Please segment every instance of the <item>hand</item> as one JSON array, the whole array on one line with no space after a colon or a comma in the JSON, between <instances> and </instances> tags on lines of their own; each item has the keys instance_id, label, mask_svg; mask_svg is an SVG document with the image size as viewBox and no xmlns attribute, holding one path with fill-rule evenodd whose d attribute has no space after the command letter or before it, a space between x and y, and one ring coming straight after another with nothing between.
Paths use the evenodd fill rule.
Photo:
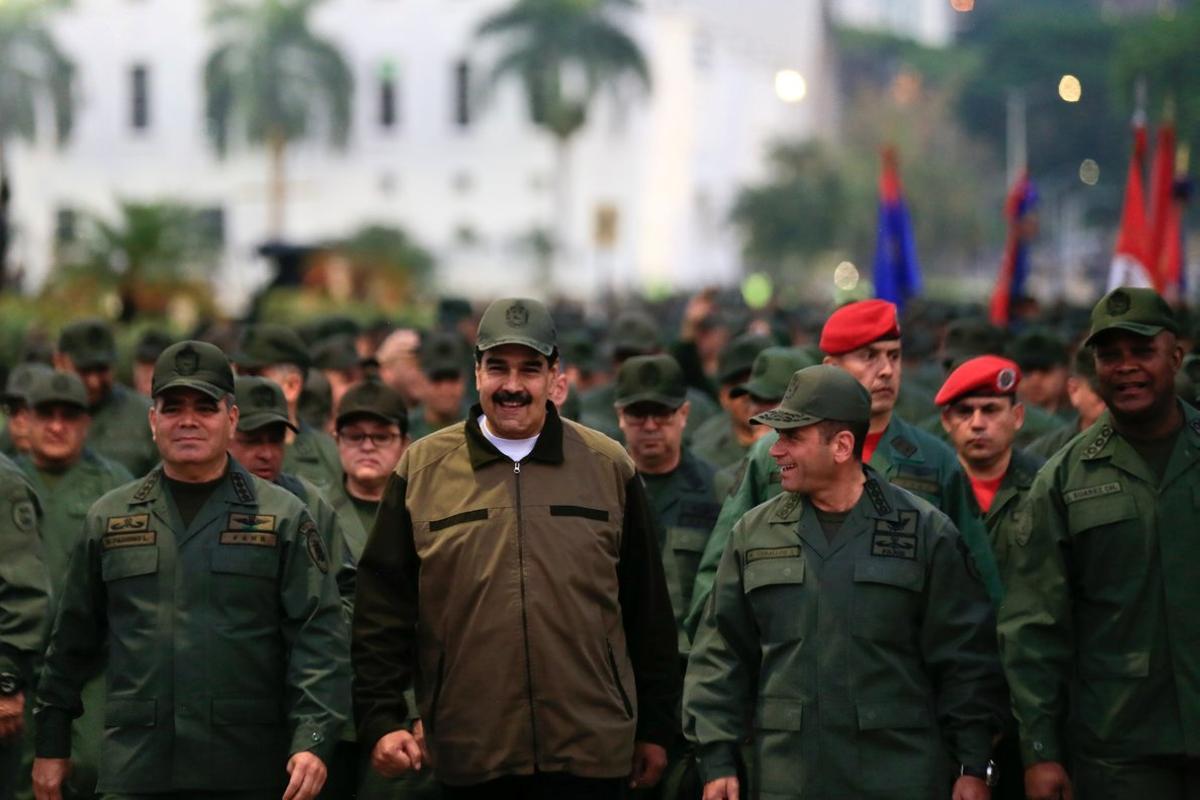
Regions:
<instances>
[{"instance_id":1,"label":"hand","mask_svg":"<svg viewBox=\"0 0 1200 800\"><path fill-rule=\"evenodd\" d=\"M739 783L736 777L731 776L716 779L705 784L702 800L739 800Z\"/></svg>"},{"instance_id":2,"label":"hand","mask_svg":"<svg viewBox=\"0 0 1200 800\"><path fill-rule=\"evenodd\" d=\"M414 721L413 728L413 735L419 747L421 758L421 764L427 766L432 766L432 760L428 750L422 720L418 718ZM416 767L419 770L421 766Z\"/></svg>"},{"instance_id":3,"label":"hand","mask_svg":"<svg viewBox=\"0 0 1200 800\"><path fill-rule=\"evenodd\" d=\"M668 762L667 754L664 748L656 744L645 742L635 742L630 788L647 788L656 785L661 778Z\"/></svg>"},{"instance_id":4,"label":"hand","mask_svg":"<svg viewBox=\"0 0 1200 800\"><path fill-rule=\"evenodd\" d=\"M33 765L32 778L34 793L36 800L62 800L62 786L70 770L70 759L35 758Z\"/></svg>"},{"instance_id":5,"label":"hand","mask_svg":"<svg viewBox=\"0 0 1200 800\"><path fill-rule=\"evenodd\" d=\"M0 697L0 741L15 738L22 733L24 725L24 694L19 692L9 697Z\"/></svg>"},{"instance_id":6,"label":"hand","mask_svg":"<svg viewBox=\"0 0 1200 800\"><path fill-rule=\"evenodd\" d=\"M326 780L327 772L324 762L316 755L307 751L301 751L293 755L288 761L287 768L290 779L283 796L283 800L311 800L319 794Z\"/></svg>"},{"instance_id":7,"label":"hand","mask_svg":"<svg viewBox=\"0 0 1200 800\"><path fill-rule=\"evenodd\" d=\"M952 800L990 800L990 789L985 781L979 778L966 775L962 775L956 781L953 788Z\"/></svg>"},{"instance_id":8,"label":"hand","mask_svg":"<svg viewBox=\"0 0 1200 800\"><path fill-rule=\"evenodd\" d=\"M371 759L372 767L384 777L398 777L410 771L419 771L423 764L422 748L412 733L404 730L396 730L380 738L373 749Z\"/></svg>"},{"instance_id":9,"label":"hand","mask_svg":"<svg viewBox=\"0 0 1200 800\"><path fill-rule=\"evenodd\" d=\"M1025 770L1025 791L1029 800L1072 800L1073 793L1070 781L1062 764L1048 761L1034 764Z\"/></svg>"}]
</instances>

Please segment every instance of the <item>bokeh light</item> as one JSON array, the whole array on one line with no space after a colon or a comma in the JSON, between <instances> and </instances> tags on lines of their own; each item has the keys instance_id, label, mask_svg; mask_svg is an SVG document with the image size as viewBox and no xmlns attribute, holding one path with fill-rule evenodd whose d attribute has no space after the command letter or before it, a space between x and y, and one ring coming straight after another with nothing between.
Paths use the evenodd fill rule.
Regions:
<instances>
[{"instance_id":1,"label":"bokeh light","mask_svg":"<svg viewBox=\"0 0 1200 800\"><path fill-rule=\"evenodd\" d=\"M1058 92L1061 99L1067 102L1073 103L1079 101L1081 97L1082 91L1081 83L1076 76L1069 74L1064 74L1061 78L1058 87Z\"/></svg>"},{"instance_id":2,"label":"bokeh light","mask_svg":"<svg viewBox=\"0 0 1200 800\"><path fill-rule=\"evenodd\" d=\"M836 287L843 291L853 291L857 286L860 278L858 269L854 264L848 261L843 261L837 265L834 271L834 282Z\"/></svg>"},{"instance_id":3,"label":"bokeh light","mask_svg":"<svg viewBox=\"0 0 1200 800\"><path fill-rule=\"evenodd\" d=\"M974 0L951 0L951 6L955 11L964 13L972 11L974 7Z\"/></svg>"},{"instance_id":4,"label":"bokeh light","mask_svg":"<svg viewBox=\"0 0 1200 800\"><path fill-rule=\"evenodd\" d=\"M769 276L763 273L753 273L744 279L741 289L744 301L752 309L764 308L770 301L773 294L773 285Z\"/></svg>"},{"instance_id":5,"label":"bokeh light","mask_svg":"<svg viewBox=\"0 0 1200 800\"><path fill-rule=\"evenodd\" d=\"M1081 162L1079 170L1079 177L1082 182L1089 186L1093 186L1097 184L1100 176L1100 169L1098 163L1090 157Z\"/></svg>"},{"instance_id":6,"label":"bokeh light","mask_svg":"<svg viewBox=\"0 0 1200 800\"><path fill-rule=\"evenodd\" d=\"M785 69L777 72L774 81L775 91L780 100L786 103L798 103L804 100L807 94L807 82L803 75L796 70Z\"/></svg>"}]
</instances>

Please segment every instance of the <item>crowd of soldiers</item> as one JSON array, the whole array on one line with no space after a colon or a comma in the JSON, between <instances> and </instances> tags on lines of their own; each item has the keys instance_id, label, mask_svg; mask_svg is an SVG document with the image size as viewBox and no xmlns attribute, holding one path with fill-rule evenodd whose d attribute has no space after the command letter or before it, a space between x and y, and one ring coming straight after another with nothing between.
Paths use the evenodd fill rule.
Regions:
<instances>
[{"instance_id":1,"label":"crowd of soldiers","mask_svg":"<svg viewBox=\"0 0 1200 800\"><path fill-rule=\"evenodd\" d=\"M180 338L149 330L133 345L126 386L113 325L93 318L66 325L50 345L33 335L5 381L0 483L0 799L341 798L922 798L1200 798L1200 537L1200 364L1186 320L1151 289L1113 289L1088 314L1063 310L1005 331L936 305L857 300L826 313L756 314L703 291L670 316L626 309L606 325L525 297L496 300L477 316L466 302L446 300L430 330L329 318L305 325L209 326Z\"/></svg>"}]
</instances>

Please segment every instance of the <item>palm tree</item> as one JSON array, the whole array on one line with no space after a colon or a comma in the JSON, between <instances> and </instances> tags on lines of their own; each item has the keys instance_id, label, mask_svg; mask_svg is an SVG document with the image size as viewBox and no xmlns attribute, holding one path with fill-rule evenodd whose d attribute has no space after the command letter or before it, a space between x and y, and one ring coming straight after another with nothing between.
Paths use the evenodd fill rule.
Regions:
<instances>
[{"instance_id":1,"label":"palm tree","mask_svg":"<svg viewBox=\"0 0 1200 800\"><path fill-rule=\"evenodd\" d=\"M74 107L73 82L74 66L59 49L44 24L44 12L62 4L21 0L10 0L0 3L0 289L5 285L10 223L11 182L7 161L7 144L16 139L34 140L38 132L38 107L47 98L53 111L57 139L60 145L69 137L72 128Z\"/></svg>"},{"instance_id":2,"label":"palm tree","mask_svg":"<svg viewBox=\"0 0 1200 800\"><path fill-rule=\"evenodd\" d=\"M226 154L234 127L250 144L266 146L269 156L269 235L279 239L284 231L284 212L286 196L285 151L288 145L301 139L314 128L324 128L331 143L338 147L346 145L352 117L353 76L345 59L334 44L315 35L310 26L310 14L322 0L254 0L250 3L220 0L209 17L218 40L206 63L204 78L209 136L214 147L220 155Z\"/></svg>"},{"instance_id":3,"label":"palm tree","mask_svg":"<svg viewBox=\"0 0 1200 800\"><path fill-rule=\"evenodd\" d=\"M638 43L614 20L614 14L638 8L636 0L518 0L511 6L485 19L476 32L480 38L503 37L505 47L491 70L492 84L515 78L523 87L532 120L553 136L556 152L555 220L554 252L561 254L569 249L570 191L570 150L573 137L585 126L589 109L602 90L617 96L630 81L645 92L652 86L649 69Z\"/></svg>"}]
</instances>

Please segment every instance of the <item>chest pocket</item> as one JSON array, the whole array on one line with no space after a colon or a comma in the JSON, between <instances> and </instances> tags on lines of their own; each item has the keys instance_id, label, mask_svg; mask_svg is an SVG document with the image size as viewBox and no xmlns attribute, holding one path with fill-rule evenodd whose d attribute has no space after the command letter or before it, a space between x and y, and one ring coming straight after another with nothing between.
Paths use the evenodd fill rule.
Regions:
<instances>
[{"instance_id":1,"label":"chest pocket","mask_svg":"<svg viewBox=\"0 0 1200 800\"><path fill-rule=\"evenodd\" d=\"M1133 497L1122 494L1076 501L1067 506L1068 528L1071 538L1074 579L1080 584L1080 596L1103 604L1129 608L1134 601L1139 582L1129 580L1129 574L1143 574L1155 539L1149 533L1154 520L1142 520Z\"/></svg>"},{"instance_id":2,"label":"chest pocket","mask_svg":"<svg viewBox=\"0 0 1200 800\"><path fill-rule=\"evenodd\" d=\"M760 558L748 561L743 572L743 587L760 630L763 645L802 640L804 635L804 619L806 562L800 554L793 556ZM755 550L747 552L747 558L754 558Z\"/></svg>"},{"instance_id":3,"label":"chest pocket","mask_svg":"<svg viewBox=\"0 0 1200 800\"><path fill-rule=\"evenodd\" d=\"M889 558L869 558L855 562L853 578L852 631L855 635L876 641L911 642L915 644L919 618L922 591L925 584L925 566L920 562Z\"/></svg>"},{"instance_id":4,"label":"chest pocket","mask_svg":"<svg viewBox=\"0 0 1200 800\"><path fill-rule=\"evenodd\" d=\"M1070 534L1074 535L1118 525L1120 523L1138 518L1137 507L1132 497L1127 495L1111 495L1107 497L1077 501L1068 505L1068 522Z\"/></svg>"},{"instance_id":5,"label":"chest pocket","mask_svg":"<svg viewBox=\"0 0 1200 800\"><path fill-rule=\"evenodd\" d=\"M104 552L101 556L101 576L104 582L109 583L158 573L159 552L157 546L149 546L125 547Z\"/></svg>"},{"instance_id":6,"label":"chest pocket","mask_svg":"<svg viewBox=\"0 0 1200 800\"><path fill-rule=\"evenodd\" d=\"M244 625L249 627L270 624L276 613L275 597L279 567L279 554L276 546L233 545L218 545L211 551L212 595L218 614L216 618L218 624L227 624L233 627Z\"/></svg>"}]
</instances>

